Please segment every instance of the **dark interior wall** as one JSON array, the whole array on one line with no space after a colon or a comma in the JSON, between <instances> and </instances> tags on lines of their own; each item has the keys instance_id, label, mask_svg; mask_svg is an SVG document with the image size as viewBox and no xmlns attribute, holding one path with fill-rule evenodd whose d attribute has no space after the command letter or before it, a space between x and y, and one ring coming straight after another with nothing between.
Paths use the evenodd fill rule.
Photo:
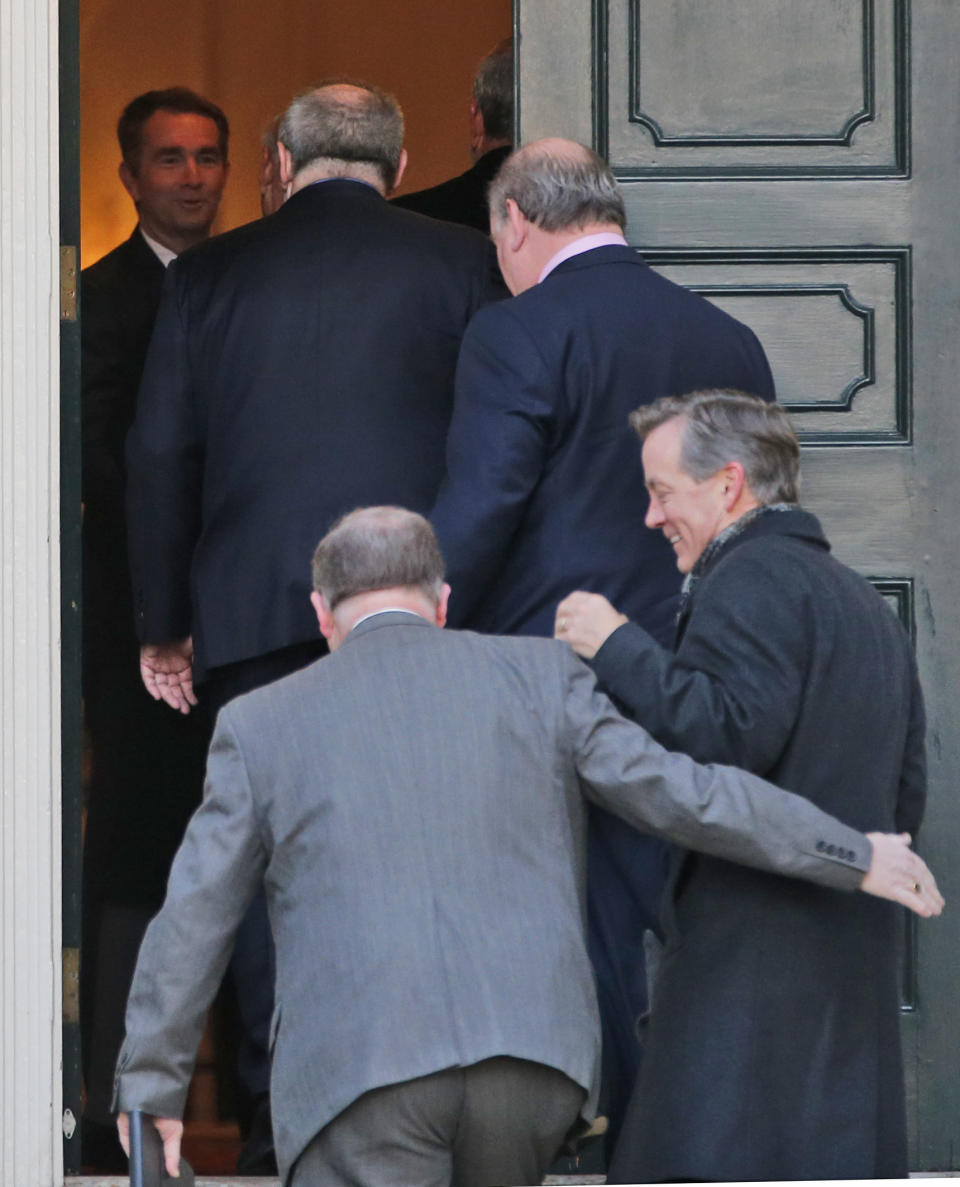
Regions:
<instances>
[{"instance_id":1,"label":"dark interior wall","mask_svg":"<svg viewBox=\"0 0 960 1187\"><path fill-rule=\"evenodd\" d=\"M177 84L191 86L221 105L230 119L232 171L215 230L226 230L259 216L257 176L262 130L296 92L329 75L346 75L382 86L396 94L405 112L410 163L403 191L428 186L469 167L467 110L473 73L479 60L511 31L511 0L305 0L278 0L262 4L239 4L234 0L166 0L148 5L127 0L80 0L82 262L89 265L129 234L135 222L132 205L117 177L116 119L128 99L145 90Z\"/></svg>"}]
</instances>

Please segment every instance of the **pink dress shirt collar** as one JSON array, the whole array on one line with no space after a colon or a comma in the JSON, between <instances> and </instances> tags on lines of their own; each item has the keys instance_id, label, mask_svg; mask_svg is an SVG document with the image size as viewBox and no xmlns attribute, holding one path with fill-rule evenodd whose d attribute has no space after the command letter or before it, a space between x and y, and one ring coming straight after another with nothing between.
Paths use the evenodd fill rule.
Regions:
<instances>
[{"instance_id":1,"label":"pink dress shirt collar","mask_svg":"<svg viewBox=\"0 0 960 1187\"><path fill-rule=\"evenodd\" d=\"M537 283L541 283L557 266L566 260L584 252L603 246L627 246L627 242L624 236L618 233L610 232L601 232L583 236L571 242L551 257L541 272Z\"/></svg>"}]
</instances>

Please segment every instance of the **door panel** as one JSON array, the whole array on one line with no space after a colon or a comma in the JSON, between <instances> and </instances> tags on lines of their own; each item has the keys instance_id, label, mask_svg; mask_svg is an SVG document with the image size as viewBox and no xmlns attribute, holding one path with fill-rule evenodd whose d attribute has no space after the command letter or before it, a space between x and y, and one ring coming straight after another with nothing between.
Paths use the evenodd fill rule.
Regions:
<instances>
[{"instance_id":1,"label":"door panel","mask_svg":"<svg viewBox=\"0 0 960 1187\"><path fill-rule=\"evenodd\" d=\"M960 254L956 196L960 189L960 94L954 71L960 56L960 10L953 0L519 0L517 10L521 140L563 134L593 145L609 159L624 188L631 242L665 275L700 292L756 329L769 355L781 401L789 408L804 445L804 503L820 516L838 556L873 580L914 635L928 704L930 801L921 847L949 900L945 917L907 929L903 1020L913 1168L946 1170L960 1167L960 961L960 807L960 699L956 692L960 637L957 585L960 490L960 417L956 411Z\"/></svg>"},{"instance_id":2,"label":"door panel","mask_svg":"<svg viewBox=\"0 0 960 1187\"><path fill-rule=\"evenodd\" d=\"M756 0L631 0L609 4L606 15L607 109L607 150L627 174L655 176L735 175L759 177L783 175L904 175L906 168L906 48L904 4L870 0L804 0L790 4Z\"/></svg>"}]
</instances>

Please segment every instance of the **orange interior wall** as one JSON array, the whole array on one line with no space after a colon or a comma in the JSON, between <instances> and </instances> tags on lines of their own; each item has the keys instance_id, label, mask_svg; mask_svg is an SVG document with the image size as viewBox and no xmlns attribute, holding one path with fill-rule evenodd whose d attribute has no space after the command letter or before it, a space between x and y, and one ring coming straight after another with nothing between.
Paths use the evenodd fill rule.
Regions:
<instances>
[{"instance_id":1,"label":"orange interior wall","mask_svg":"<svg viewBox=\"0 0 960 1187\"><path fill-rule=\"evenodd\" d=\"M221 105L231 123L231 173L214 231L222 231L259 217L258 171L262 130L296 93L327 76L344 75L379 85L397 95L405 114L409 165L402 192L423 188L469 168L468 105L473 74L480 59L511 32L511 0L324 0L280 0L259 4L222 0L165 0L162 5L134 0L80 0L82 263L88 266L128 235L136 222L133 207L117 176L116 121L126 101L148 89L186 84Z\"/></svg>"}]
</instances>

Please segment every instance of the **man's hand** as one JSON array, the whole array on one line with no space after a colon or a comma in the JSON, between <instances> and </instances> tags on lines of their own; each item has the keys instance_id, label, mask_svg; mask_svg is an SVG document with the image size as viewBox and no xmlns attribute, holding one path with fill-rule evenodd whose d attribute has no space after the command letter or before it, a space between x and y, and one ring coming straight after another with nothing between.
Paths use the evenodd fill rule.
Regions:
<instances>
[{"instance_id":1,"label":"man's hand","mask_svg":"<svg viewBox=\"0 0 960 1187\"><path fill-rule=\"evenodd\" d=\"M183 1123L179 1119L155 1117L150 1119L158 1131L163 1142L165 1168L168 1176L175 1178L179 1178L181 1140L183 1132ZM122 1147L129 1159L129 1113L122 1112L117 1115L117 1124L119 1139Z\"/></svg>"},{"instance_id":2,"label":"man's hand","mask_svg":"<svg viewBox=\"0 0 960 1187\"><path fill-rule=\"evenodd\" d=\"M555 637L568 643L578 655L586 659L592 659L603 644L613 632L628 621L627 617L619 613L603 595L577 591L567 596L558 606L555 622Z\"/></svg>"},{"instance_id":3,"label":"man's hand","mask_svg":"<svg viewBox=\"0 0 960 1187\"><path fill-rule=\"evenodd\" d=\"M140 668L144 685L149 694L156 700L163 700L172 708L184 714L190 713L190 707L198 704L193 688L192 677L192 662L193 656L192 637L183 640L161 644L146 644L141 647Z\"/></svg>"},{"instance_id":4,"label":"man's hand","mask_svg":"<svg viewBox=\"0 0 960 1187\"><path fill-rule=\"evenodd\" d=\"M864 892L902 904L924 918L941 914L944 902L932 874L922 859L910 849L911 837L908 833L898 834L867 833L873 849L871 864L861 883L861 888Z\"/></svg>"}]
</instances>

